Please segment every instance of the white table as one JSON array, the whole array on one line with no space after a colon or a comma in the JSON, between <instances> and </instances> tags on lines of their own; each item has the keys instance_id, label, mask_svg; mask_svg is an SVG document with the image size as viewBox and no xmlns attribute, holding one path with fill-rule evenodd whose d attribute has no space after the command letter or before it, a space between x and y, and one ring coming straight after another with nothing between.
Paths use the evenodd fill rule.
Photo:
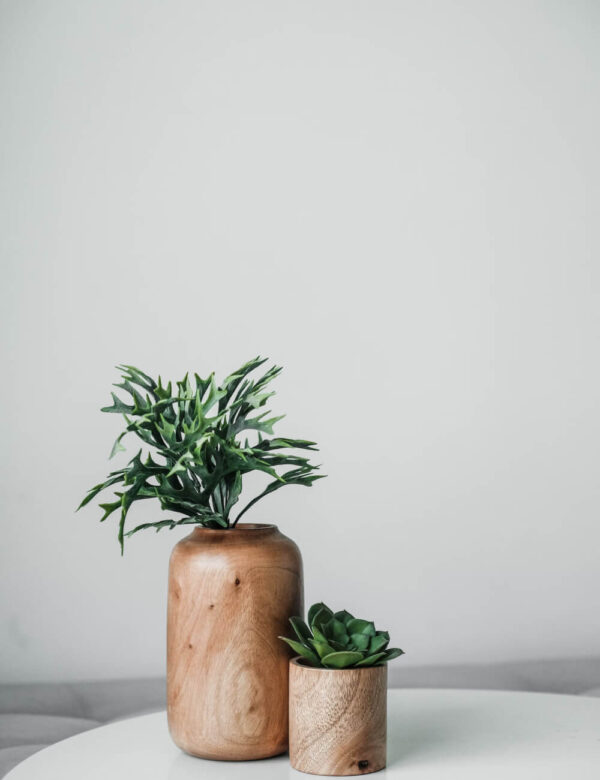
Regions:
<instances>
[{"instance_id":1,"label":"white table","mask_svg":"<svg viewBox=\"0 0 600 780\"><path fill-rule=\"evenodd\" d=\"M446 778L488 780L518 780L598 780L600 776L600 699L544 694L453 690L389 690L388 767L372 777L405 780L442 780ZM185 755L174 746L169 737L164 712L121 721L80 734L49 747L30 757L7 774L7 780L234 780L278 780L308 777L291 769L286 756L246 763L207 761Z\"/></svg>"}]
</instances>

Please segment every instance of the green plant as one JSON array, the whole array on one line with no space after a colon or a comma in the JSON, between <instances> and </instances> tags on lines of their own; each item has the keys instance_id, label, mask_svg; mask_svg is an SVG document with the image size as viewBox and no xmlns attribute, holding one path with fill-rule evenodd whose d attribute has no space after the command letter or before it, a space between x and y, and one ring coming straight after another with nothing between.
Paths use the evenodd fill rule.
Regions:
<instances>
[{"instance_id":1,"label":"green plant","mask_svg":"<svg viewBox=\"0 0 600 780\"><path fill-rule=\"evenodd\" d=\"M293 650L316 667L338 669L353 667L367 667L381 665L403 654L403 650L388 647L390 639L388 631L376 631L374 622L356 618L345 610L334 613L323 602L312 605L308 612L308 626L301 617L290 617L290 622L298 640L280 636Z\"/></svg>"},{"instance_id":2,"label":"green plant","mask_svg":"<svg viewBox=\"0 0 600 780\"><path fill-rule=\"evenodd\" d=\"M116 500L99 505L104 511L101 521L106 520L113 512L120 511L118 538L123 552L124 538L147 528L172 528L185 524L195 524L213 528L233 528L248 509L265 496L284 486L297 485L309 486L323 475L313 473L319 468L293 450L316 450L315 443L307 440L273 437L273 426L281 417L268 417L269 411L255 412L263 408L273 394L265 389L281 372L281 367L273 366L255 380L248 376L267 361L258 357L243 365L217 386L213 374L203 380L195 373L193 382L187 374L174 390L171 381L166 386L133 366L119 365L123 381L114 384L132 398L127 404L112 392L113 405L100 411L124 415L126 426L113 445L110 457L125 449L121 441L131 432L146 445L122 468L110 473L106 480L90 489L78 508L83 507L102 491L111 486L122 485L124 490L115 492ZM179 518L144 523L125 533L125 523L128 512L135 501L157 498L163 510L180 514ZM254 471L263 472L272 479L261 493L250 500L233 521L231 512L241 495L244 475ZM246 437L242 442L239 435L256 432L257 440L252 445Z\"/></svg>"}]
</instances>

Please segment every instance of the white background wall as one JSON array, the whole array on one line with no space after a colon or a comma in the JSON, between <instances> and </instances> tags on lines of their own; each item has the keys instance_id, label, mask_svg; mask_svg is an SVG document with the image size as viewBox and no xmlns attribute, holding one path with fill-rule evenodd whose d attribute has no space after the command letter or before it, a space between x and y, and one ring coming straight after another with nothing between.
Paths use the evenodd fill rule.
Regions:
<instances>
[{"instance_id":1,"label":"white background wall","mask_svg":"<svg viewBox=\"0 0 600 780\"><path fill-rule=\"evenodd\" d=\"M275 522L303 548L308 602L322 599L376 619L406 651L405 665L599 653L598 248L600 8L595 2L433 1L199 2L195 0L3 0L0 4L1 241L3 341L2 392L1 673L5 680L62 679L160 674L164 666L165 585L169 550L184 532L138 535L120 559L115 524L99 525L97 508L72 513L87 488L104 478L120 419L100 414L121 361L178 379L188 369L223 374L258 352L285 366L274 409L289 413L278 432L318 439L328 478L309 490L292 487L264 500L248 520ZM131 518L143 521L160 513L142 505Z\"/></svg>"}]
</instances>

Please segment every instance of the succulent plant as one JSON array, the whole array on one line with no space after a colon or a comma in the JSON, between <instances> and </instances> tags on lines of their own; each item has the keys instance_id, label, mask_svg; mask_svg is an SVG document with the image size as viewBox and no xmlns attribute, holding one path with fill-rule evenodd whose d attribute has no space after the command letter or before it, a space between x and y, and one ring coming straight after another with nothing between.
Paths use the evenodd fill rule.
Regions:
<instances>
[{"instance_id":1,"label":"succulent plant","mask_svg":"<svg viewBox=\"0 0 600 780\"><path fill-rule=\"evenodd\" d=\"M321 602L311 606L308 612L308 626L301 617L290 617L290 622L298 639L279 637L313 666L322 668L339 669L354 667L379 666L403 654L399 648L388 648L390 637L387 631L377 631L373 622L355 617L345 610L334 613L328 606Z\"/></svg>"},{"instance_id":2,"label":"succulent plant","mask_svg":"<svg viewBox=\"0 0 600 780\"><path fill-rule=\"evenodd\" d=\"M118 538L123 551L124 538L148 528L172 528L184 524L200 525L212 528L233 528L248 509L265 496L286 485L310 486L322 476L315 473L319 467L298 454L298 450L316 451L315 443L311 441L273 436L273 426L281 417L268 417L269 412L263 410L268 400L275 393L267 391L267 385L280 374L281 367L273 366L255 380L248 376L267 361L257 356L217 384L213 374L204 380L195 373L193 380L187 375L180 382L164 384L160 376L157 381L133 366L121 365L122 381L114 385L131 396L127 403L112 392L113 404L100 411L122 415L127 425L113 445L110 457L125 449L121 440L130 433L142 441L142 447L126 466L110 473L105 481L91 488L79 506L83 507L109 486L123 487L115 492L115 501L99 504L104 513L102 522L114 512L119 512ZM135 501L158 498L162 509L180 516L141 524L126 533L125 522L129 510ZM232 519L232 511L242 492L243 477L250 472L262 472L273 480ZM257 441L249 442L248 434L256 434Z\"/></svg>"}]
</instances>

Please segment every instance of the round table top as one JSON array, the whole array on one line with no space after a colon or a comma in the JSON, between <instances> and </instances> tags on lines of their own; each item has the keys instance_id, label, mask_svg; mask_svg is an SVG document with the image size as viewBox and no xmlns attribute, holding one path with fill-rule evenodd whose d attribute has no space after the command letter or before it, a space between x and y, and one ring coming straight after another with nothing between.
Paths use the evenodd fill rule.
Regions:
<instances>
[{"instance_id":1,"label":"round table top","mask_svg":"<svg viewBox=\"0 0 600 780\"><path fill-rule=\"evenodd\" d=\"M600 776L600 699L549 694L461 690L417 690L395 689L389 691L388 718L388 767L376 776L404 780L442 780L446 778L501 780L523 778L530 780L598 780ZM286 755L252 762L224 762L199 759L184 754L170 741L164 712L128 719L90 730L55 744L29 757L6 776L8 780L133 780L225 780L231 779L268 780L309 777L291 769Z\"/></svg>"}]
</instances>

